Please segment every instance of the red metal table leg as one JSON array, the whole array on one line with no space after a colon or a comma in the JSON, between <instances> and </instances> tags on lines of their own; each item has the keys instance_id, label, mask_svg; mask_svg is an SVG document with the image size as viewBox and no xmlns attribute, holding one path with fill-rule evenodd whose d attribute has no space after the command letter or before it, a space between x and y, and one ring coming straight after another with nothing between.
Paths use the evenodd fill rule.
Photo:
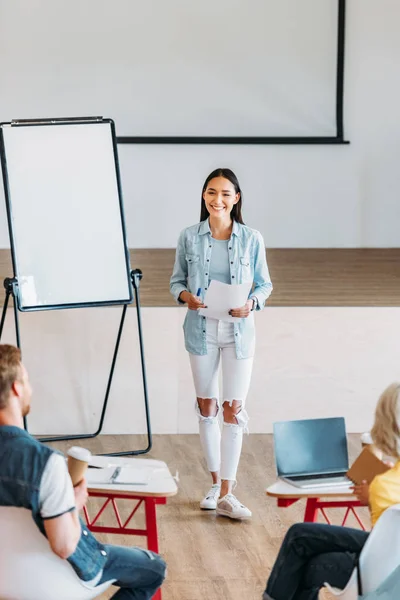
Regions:
<instances>
[{"instance_id":1,"label":"red metal table leg","mask_svg":"<svg viewBox=\"0 0 400 600\"><path fill-rule=\"evenodd\" d=\"M317 522L318 512L320 509L327 523L330 524L330 520L325 512L324 508L347 508L342 524L344 525L351 511L353 513L357 521L362 529L365 530L365 527L355 509L361 506L359 500L349 499L344 500L340 499L327 501L321 500L318 498L307 498L306 503L306 507L304 517L304 522ZM300 499L286 498L277 498L277 503L278 507L289 507Z\"/></svg>"},{"instance_id":2,"label":"red metal table leg","mask_svg":"<svg viewBox=\"0 0 400 600\"><path fill-rule=\"evenodd\" d=\"M152 551L157 553L159 552L158 545L158 534L157 530L156 509L156 503L165 503L167 500L163 500L154 498L145 498L145 516L146 520L147 540L148 549ZM162 600L161 587L156 593L153 598L153 600Z\"/></svg>"},{"instance_id":3,"label":"red metal table leg","mask_svg":"<svg viewBox=\"0 0 400 600\"><path fill-rule=\"evenodd\" d=\"M157 553L159 552L158 545L158 537L156 515L156 503L155 498L145 498L145 509L146 529L147 541L148 549L152 551Z\"/></svg>"},{"instance_id":4,"label":"red metal table leg","mask_svg":"<svg viewBox=\"0 0 400 600\"><path fill-rule=\"evenodd\" d=\"M277 505L278 507L282 507L284 508L289 507L295 503L300 499L296 498L288 498L290 499L282 498L278 498L277 501Z\"/></svg>"},{"instance_id":5,"label":"red metal table leg","mask_svg":"<svg viewBox=\"0 0 400 600\"><path fill-rule=\"evenodd\" d=\"M318 508L318 498L308 498L307 500L304 518L304 522L316 522L317 520Z\"/></svg>"},{"instance_id":6,"label":"red metal table leg","mask_svg":"<svg viewBox=\"0 0 400 600\"><path fill-rule=\"evenodd\" d=\"M99 533L111 533L127 535L144 535L147 539L147 546L149 550L158 553L158 538L157 525L156 504L166 504L166 498L158 497L151 497L145 498L128 495L121 493L111 494L96 492L89 492L89 496L107 498L105 502L95 518L91 522L86 506L84 511L88 526L91 531ZM122 526L118 511L116 511L115 500L117 498L129 499L143 502L145 507L145 516L146 528L141 530L129 528L128 524L137 509L133 510L126 522ZM108 505L111 502L117 515L118 527L97 526L93 525ZM153 600L161 600L161 589L159 589L153 597Z\"/></svg>"}]
</instances>

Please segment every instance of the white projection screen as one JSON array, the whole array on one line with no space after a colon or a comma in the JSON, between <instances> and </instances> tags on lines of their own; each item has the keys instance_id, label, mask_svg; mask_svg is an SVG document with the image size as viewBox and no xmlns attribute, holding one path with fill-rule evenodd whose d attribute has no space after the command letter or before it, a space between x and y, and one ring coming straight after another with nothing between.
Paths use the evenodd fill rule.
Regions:
<instances>
[{"instance_id":1,"label":"white projection screen","mask_svg":"<svg viewBox=\"0 0 400 600\"><path fill-rule=\"evenodd\" d=\"M338 9L342 0L86 0L13 0L0 0L0 22L2 90L0 100L0 119L37 118L71 115L113 115L118 137L254 136L259 137L337 137Z\"/></svg>"},{"instance_id":2,"label":"white projection screen","mask_svg":"<svg viewBox=\"0 0 400 600\"><path fill-rule=\"evenodd\" d=\"M2 125L0 132L2 161L14 272L18 285L17 299L20 310L28 310L128 303L132 301L128 252L126 242L113 124L110 120L88 123L25 125Z\"/></svg>"}]
</instances>

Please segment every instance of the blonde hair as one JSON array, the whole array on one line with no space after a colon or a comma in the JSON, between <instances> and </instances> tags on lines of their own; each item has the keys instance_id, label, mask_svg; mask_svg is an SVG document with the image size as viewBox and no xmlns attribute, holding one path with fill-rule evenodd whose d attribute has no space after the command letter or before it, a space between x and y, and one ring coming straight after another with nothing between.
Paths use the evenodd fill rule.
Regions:
<instances>
[{"instance_id":1,"label":"blonde hair","mask_svg":"<svg viewBox=\"0 0 400 600\"><path fill-rule=\"evenodd\" d=\"M389 457L396 458L400 458L400 383L392 383L382 393L378 401L375 412L375 419L371 434L372 439L376 447Z\"/></svg>"}]
</instances>

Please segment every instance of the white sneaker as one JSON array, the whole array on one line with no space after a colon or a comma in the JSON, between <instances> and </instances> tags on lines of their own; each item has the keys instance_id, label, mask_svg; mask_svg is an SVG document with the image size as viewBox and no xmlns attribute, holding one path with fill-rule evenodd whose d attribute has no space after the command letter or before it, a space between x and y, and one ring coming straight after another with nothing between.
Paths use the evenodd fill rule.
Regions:
<instances>
[{"instance_id":1,"label":"white sneaker","mask_svg":"<svg viewBox=\"0 0 400 600\"><path fill-rule=\"evenodd\" d=\"M252 514L250 510L242 504L240 502L234 495L230 493L219 499L217 503L216 513L219 515L228 517L232 519L247 519L251 518Z\"/></svg>"},{"instance_id":2,"label":"white sneaker","mask_svg":"<svg viewBox=\"0 0 400 600\"><path fill-rule=\"evenodd\" d=\"M217 502L220 495L220 484L214 484L206 495L200 503L200 508L206 510L215 510L217 507Z\"/></svg>"}]
</instances>

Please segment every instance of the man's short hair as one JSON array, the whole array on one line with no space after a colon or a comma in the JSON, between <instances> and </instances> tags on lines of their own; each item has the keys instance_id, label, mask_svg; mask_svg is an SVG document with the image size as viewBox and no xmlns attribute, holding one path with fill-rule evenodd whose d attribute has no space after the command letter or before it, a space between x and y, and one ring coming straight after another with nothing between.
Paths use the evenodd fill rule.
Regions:
<instances>
[{"instance_id":1,"label":"man's short hair","mask_svg":"<svg viewBox=\"0 0 400 600\"><path fill-rule=\"evenodd\" d=\"M0 410L5 409L7 406L9 401L11 389L13 384L16 380L21 380L22 373L21 372L21 353L19 349L12 345L4 344L0 344Z\"/></svg>"}]
</instances>

